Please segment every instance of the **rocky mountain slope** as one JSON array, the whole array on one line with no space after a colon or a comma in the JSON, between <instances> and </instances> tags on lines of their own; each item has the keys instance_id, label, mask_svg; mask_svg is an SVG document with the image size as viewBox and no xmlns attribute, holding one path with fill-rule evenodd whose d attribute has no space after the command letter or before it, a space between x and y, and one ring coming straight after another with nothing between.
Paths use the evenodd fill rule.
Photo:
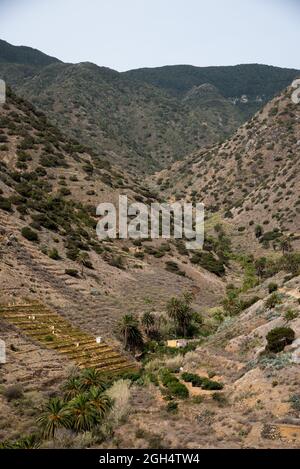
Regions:
<instances>
[{"instance_id":1,"label":"rocky mountain slope","mask_svg":"<svg viewBox=\"0 0 300 469\"><path fill-rule=\"evenodd\" d=\"M122 165L133 172L140 171L152 172L182 158L191 151L222 140L232 134L236 128L294 78L297 71L254 65L234 67L219 67L204 69L184 66L180 67L136 71L121 73L88 63L76 64L64 64L50 57L46 60L44 55L28 48L19 49L2 41L0 45L0 76L15 88L18 94L29 100L48 115L53 123L59 125L67 135L78 138L101 153L108 160Z\"/></svg>"},{"instance_id":2,"label":"rocky mountain slope","mask_svg":"<svg viewBox=\"0 0 300 469\"><path fill-rule=\"evenodd\" d=\"M162 448L299 448L300 425L299 365L300 361L300 257L297 248L299 232L299 105L292 104L290 87L276 97L226 141L191 153L184 159L141 183L133 172L158 167L154 136L148 148L143 134L138 145L135 133L144 115L147 122L144 130L161 128L168 122L157 118L161 104L176 124L163 145L170 145L170 158L160 159L161 166L180 157L172 148L189 149L178 129L190 130L181 118L191 115L199 133L206 131L207 142L218 138L225 125L233 126L232 108L241 117L240 104L230 102L232 96L207 74L203 83L191 81L185 90L188 69L182 69L182 91L175 92L169 82L147 84L139 79L88 64L70 65L40 56L38 51L21 50L21 57L5 45L3 70L15 77L15 85L43 99L42 107L67 131L68 137L51 123L43 113L8 89L7 103L0 107L0 333L7 347L7 362L0 365L0 439L5 445L35 445L35 438L24 441L25 436L37 437L41 447ZM204 251L188 252L183 242L172 240L98 240L96 233L96 207L101 202L117 203L119 194L127 194L130 201L150 203L161 199L203 201L208 205ZM37 420L51 397L64 397L63 384L78 373L77 368L93 367L109 373L130 369L136 370L122 379L109 377L114 405L100 425L82 432L59 427L54 438L40 434ZM189 294L190 302L184 304L194 330L182 349L167 347L179 337L177 324L169 312L184 292ZM145 343L139 356L124 350L118 325L121 318L133 312ZM90 149L84 145L89 131L95 132L95 123L88 120L95 102L94 119L105 115L114 132L101 129ZM142 320L144 313L152 314L152 336ZM129 148L135 149L127 172L124 157ZM199 129L199 111L206 123ZM145 166L138 166L140 157L146 158ZM134 117L140 122L129 128ZM75 133L81 141L70 138Z\"/></svg>"},{"instance_id":3,"label":"rocky mountain slope","mask_svg":"<svg viewBox=\"0 0 300 469\"><path fill-rule=\"evenodd\" d=\"M180 380L184 375L176 372L181 368L185 372L207 377L225 385L222 391L214 392L202 389L196 386L188 385L189 394L188 400L179 400L177 412L168 411L168 405L160 396L159 387L138 386L132 387L130 405L136 412L129 412L126 423L118 428L114 436L119 447L200 448L298 448L300 440L299 397L300 361L299 276L289 281L285 281L282 274L276 278L280 288L280 300L275 307L268 306L267 282L251 292L261 295L261 299L240 315L226 319L220 326L218 331L194 351L171 358L165 357L149 366L149 371L164 365L175 372ZM266 346L266 336L274 327L292 327L295 332L296 341L279 354L268 355L263 352ZM293 320L287 324L285 317L288 311L294 311L295 315ZM111 445L111 440L105 447Z\"/></svg>"},{"instance_id":4,"label":"rocky mountain slope","mask_svg":"<svg viewBox=\"0 0 300 469\"><path fill-rule=\"evenodd\" d=\"M114 325L127 307L133 312L146 310L149 300L154 309L164 304L172 293L177 294L183 289L195 289L197 302L210 305L223 289L223 282L212 273L190 263L188 254L173 242L167 243L146 241L142 243L121 240L100 242L96 235L96 208L100 202L113 202L117 207L119 194L127 194L129 201L150 202L156 200L148 188L136 183L132 178L117 167L109 165L96 154L91 154L81 145L66 138L29 104L10 92L7 103L1 107L0 124L0 167L0 209L2 257L0 276L6 287L1 292L2 302L6 303L15 298L31 296L64 311L65 315L91 332L111 336ZM82 306L88 312L85 316L81 315ZM202 284L207 292L203 297L201 290Z\"/></svg>"},{"instance_id":5,"label":"rocky mountain slope","mask_svg":"<svg viewBox=\"0 0 300 469\"><path fill-rule=\"evenodd\" d=\"M246 65L209 67L198 67L187 65L183 65L167 66L155 68L144 68L125 72L125 75L131 78L138 79L165 90L170 94L174 96L184 96L193 88L208 83L216 87L223 97L236 104L239 109L242 113L245 119L251 116L265 104L273 98L277 93L285 88L299 75L299 71L291 69L280 69L282 68L256 64L244 64Z\"/></svg>"},{"instance_id":6,"label":"rocky mountain slope","mask_svg":"<svg viewBox=\"0 0 300 469\"><path fill-rule=\"evenodd\" d=\"M280 233L299 235L300 219L299 165L300 115L300 107L291 100L292 88L287 88L284 92L275 98L234 134L232 138L223 143L202 151L195 152L184 161L176 163L171 170L160 173L155 177L162 192L174 198L186 197L188 200L203 201L209 213L220 213L233 233L244 239L245 244L256 246L255 231L260 224L260 233L256 233L259 240L267 246L280 238Z\"/></svg>"}]
</instances>

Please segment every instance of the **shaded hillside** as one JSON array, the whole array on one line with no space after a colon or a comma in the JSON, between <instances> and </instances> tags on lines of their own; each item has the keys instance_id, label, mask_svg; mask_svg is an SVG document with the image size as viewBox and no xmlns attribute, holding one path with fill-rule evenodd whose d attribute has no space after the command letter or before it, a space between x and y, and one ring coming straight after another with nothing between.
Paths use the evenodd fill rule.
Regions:
<instances>
[{"instance_id":1,"label":"shaded hillside","mask_svg":"<svg viewBox=\"0 0 300 469\"><path fill-rule=\"evenodd\" d=\"M205 83L209 83L216 87L224 97L237 104L245 117L249 117L265 103L272 99L277 93L289 85L293 79L299 76L299 71L291 69L284 69L277 67L255 64L247 64L243 65L229 66L196 67L188 65L180 65L132 70L125 73L128 77L140 80L151 84L165 90L169 93L175 96L184 96L191 88L201 85Z\"/></svg>"},{"instance_id":2,"label":"shaded hillside","mask_svg":"<svg viewBox=\"0 0 300 469\"><path fill-rule=\"evenodd\" d=\"M55 62L59 62L59 60L53 57L51 57L36 49L30 47L22 46L14 46L5 41L0 40L0 63L8 63L28 65L39 66L45 66Z\"/></svg>"},{"instance_id":3,"label":"shaded hillside","mask_svg":"<svg viewBox=\"0 0 300 469\"><path fill-rule=\"evenodd\" d=\"M180 159L189 151L223 139L230 134L243 121L236 107L216 92L215 99L208 104L199 100L196 103L189 99L182 101L153 86L134 80L130 80L117 72L88 63L73 65L56 63L37 71L22 65L0 65L1 76L21 94L46 113L53 123L59 125L69 136L79 138L84 143L96 149L101 145L104 157L111 162L119 163L133 171L137 169L149 172L166 166L176 160Z\"/></svg>"}]
</instances>

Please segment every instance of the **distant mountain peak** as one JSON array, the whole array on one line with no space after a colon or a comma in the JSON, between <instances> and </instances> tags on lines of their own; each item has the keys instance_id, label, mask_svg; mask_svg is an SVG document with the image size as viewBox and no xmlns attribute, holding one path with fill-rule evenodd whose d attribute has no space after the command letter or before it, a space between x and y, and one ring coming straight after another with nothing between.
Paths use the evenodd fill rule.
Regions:
<instances>
[{"instance_id":1,"label":"distant mountain peak","mask_svg":"<svg viewBox=\"0 0 300 469\"><path fill-rule=\"evenodd\" d=\"M59 59L50 56L36 49L30 47L24 46L15 46L5 41L0 39L0 63L7 63L27 65L44 66L50 65L55 62L60 62Z\"/></svg>"}]
</instances>

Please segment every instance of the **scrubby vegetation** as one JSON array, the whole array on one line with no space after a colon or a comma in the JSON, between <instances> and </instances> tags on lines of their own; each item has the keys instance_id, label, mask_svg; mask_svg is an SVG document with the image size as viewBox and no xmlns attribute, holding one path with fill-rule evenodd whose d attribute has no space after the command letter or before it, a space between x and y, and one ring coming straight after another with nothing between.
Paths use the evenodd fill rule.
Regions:
<instances>
[{"instance_id":1,"label":"scrubby vegetation","mask_svg":"<svg viewBox=\"0 0 300 469\"><path fill-rule=\"evenodd\" d=\"M278 353L283 351L287 345L290 345L295 339L295 332L291 328L285 327L281 327L271 330L267 335L267 341L268 343L266 349L269 352Z\"/></svg>"},{"instance_id":2,"label":"scrubby vegetation","mask_svg":"<svg viewBox=\"0 0 300 469\"><path fill-rule=\"evenodd\" d=\"M189 373L183 373L181 376L184 381L187 382L191 383L194 387L200 387L205 390L222 390L224 386L223 384L215 381L210 380L210 379L205 377L201 377L195 374Z\"/></svg>"},{"instance_id":3,"label":"scrubby vegetation","mask_svg":"<svg viewBox=\"0 0 300 469\"><path fill-rule=\"evenodd\" d=\"M161 370L161 371L159 376L163 385L168 391L170 396L173 397L177 398L184 399L188 398L189 394L187 387L179 381L179 379L172 374L169 370L165 369Z\"/></svg>"}]
</instances>

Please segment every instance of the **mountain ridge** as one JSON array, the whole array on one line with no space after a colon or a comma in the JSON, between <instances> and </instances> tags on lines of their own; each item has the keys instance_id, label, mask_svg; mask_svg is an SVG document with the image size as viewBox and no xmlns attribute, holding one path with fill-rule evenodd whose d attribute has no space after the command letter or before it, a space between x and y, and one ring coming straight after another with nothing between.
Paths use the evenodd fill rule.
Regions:
<instances>
[{"instance_id":1,"label":"mountain ridge","mask_svg":"<svg viewBox=\"0 0 300 469\"><path fill-rule=\"evenodd\" d=\"M293 70L257 65L245 65L229 67L214 67L202 68L190 66L168 66L157 69L143 69L121 73L106 67L100 67L89 62L83 62L79 64L67 64L49 57L50 64L42 65L37 63L34 55L33 63L0 62L0 76L12 85L18 94L31 101L68 135L73 138L79 136L83 143L103 152L107 160L119 164L135 173L149 173L168 166L176 160L180 160L197 148L202 148L226 139L270 98L290 83L297 73ZM215 87L215 94L210 101L208 96L201 99L188 99L194 86L201 86L206 83ZM15 57L22 56L23 50L15 46ZM281 79L274 77L279 72ZM26 61L21 57L18 61ZM177 87L181 92L175 92Z\"/></svg>"}]
</instances>

